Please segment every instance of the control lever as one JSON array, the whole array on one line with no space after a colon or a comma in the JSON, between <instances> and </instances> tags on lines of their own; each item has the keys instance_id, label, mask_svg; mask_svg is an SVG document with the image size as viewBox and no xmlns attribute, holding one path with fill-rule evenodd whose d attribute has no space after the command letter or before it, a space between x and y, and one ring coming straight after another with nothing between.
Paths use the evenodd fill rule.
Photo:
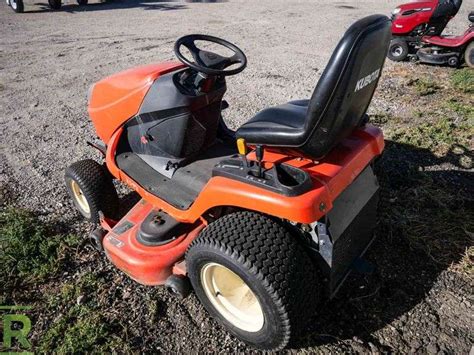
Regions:
<instances>
[{"instance_id":1,"label":"control lever","mask_svg":"<svg viewBox=\"0 0 474 355\"><path fill-rule=\"evenodd\" d=\"M259 178L263 178L263 173L262 162L264 154L264 149L262 145L257 145L255 151L257 161L258 165L258 176Z\"/></svg>"}]
</instances>

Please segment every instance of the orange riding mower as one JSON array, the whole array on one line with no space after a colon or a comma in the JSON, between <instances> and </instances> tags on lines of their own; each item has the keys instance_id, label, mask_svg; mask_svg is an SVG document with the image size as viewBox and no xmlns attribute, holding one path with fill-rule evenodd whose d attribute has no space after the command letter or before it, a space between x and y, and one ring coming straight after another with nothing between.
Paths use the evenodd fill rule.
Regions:
<instances>
[{"instance_id":1,"label":"orange riding mower","mask_svg":"<svg viewBox=\"0 0 474 355\"><path fill-rule=\"evenodd\" d=\"M131 69L101 80L92 87L89 98L89 113L101 142L92 144L104 154L104 164L89 160L78 161L67 168L65 176L67 188L78 210L98 227L90 234L97 249L103 250L110 261L131 278L144 285L164 285L182 298L193 289L205 308L235 336L257 348L280 349L286 346L293 335L298 333L314 313L321 299L333 296L372 241L377 209L379 186L371 164L383 152L384 142L381 130L368 124L366 112L378 83L391 37L391 22L386 16L374 15L359 20L349 28L337 46L310 99L294 101L261 111L234 132L225 126L221 112L229 106L223 99L226 88L226 77L241 72L247 65L246 56L237 46L220 38L204 35L188 35L177 40L174 50L180 62L170 62ZM112 179L124 182L142 198L124 217L118 218L119 200Z\"/></svg>"}]
</instances>

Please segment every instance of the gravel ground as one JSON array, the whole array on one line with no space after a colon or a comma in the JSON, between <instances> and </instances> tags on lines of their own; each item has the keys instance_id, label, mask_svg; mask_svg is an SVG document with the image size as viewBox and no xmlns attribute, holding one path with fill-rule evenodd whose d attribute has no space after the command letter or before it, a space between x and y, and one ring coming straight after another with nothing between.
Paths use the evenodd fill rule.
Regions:
<instances>
[{"instance_id":1,"label":"gravel ground","mask_svg":"<svg viewBox=\"0 0 474 355\"><path fill-rule=\"evenodd\" d=\"M96 155L84 142L95 139L93 129L88 120L86 95L90 85L107 75L139 65L173 59L173 43L180 36L191 33L207 33L228 39L244 50L250 62L243 73L229 78L226 99L231 105L224 117L231 127L237 127L265 107L309 96L338 40L348 26L356 19L374 13L388 13L400 2L392 0L330 1L236 0L212 4L130 0L91 4L85 8L68 1L59 12L49 11L45 2L26 2L26 14L16 14L2 2L0 8L0 127L2 132L0 149L0 199L14 198L16 203L40 213L47 220L61 220L70 232L85 233L89 227L77 217L63 188L63 170L69 163ZM472 344L472 281L457 273L447 270L449 263L440 264L413 250L407 242L381 236L372 247L368 257L379 267L375 275L352 277L335 299L325 305L308 330L293 346L294 351L351 352L374 352L378 351L468 353ZM136 321L137 333L130 335L130 341L142 350L180 351L249 350L210 320L193 295L181 303L169 297L165 291L138 286L124 277L86 247L84 256L89 262L82 271L102 269L109 274L110 294L115 295L117 311ZM395 83L391 75L398 66L388 61L379 91L369 111L400 115L408 108L393 93ZM465 0L462 9L447 29L447 33L460 33L468 26L467 13L474 8L474 0ZM136 319L139 305L153 296L160 307L151 327L148 321ZM46 327L53 317L45 317L37 326ZM448 70L435 68L435 73Z\"/></svg>"}]
</instances>

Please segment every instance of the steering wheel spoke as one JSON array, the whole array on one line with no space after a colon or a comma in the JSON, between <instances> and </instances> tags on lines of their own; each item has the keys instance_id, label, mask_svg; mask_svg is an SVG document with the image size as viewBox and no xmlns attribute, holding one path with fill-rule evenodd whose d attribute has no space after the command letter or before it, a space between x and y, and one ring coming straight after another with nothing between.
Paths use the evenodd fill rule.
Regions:
<instances>
[{"instance_id":1,"label":"steering wheel spoke","mask_svg":"<svg viewBox=\"0 0 474 355\"><path fill-rule=\"evenodd\" d=\"M175 44L175 53L180 61L192 68L200 72L210 75L220 75L218 76L234 75L242 71L246 67L247 61L245 54L238 47L231 43L220 38L206 35L190 35L179 38ZM233 52L232 56L226 57L222 56L216 53L198 48L195 43L197 41L205 41L223 46ZM181 53L181 47L184 46L189 50L194 61L190 60ZM225 70L228 67L235 64L240 64L237 68Z\"/></svg>"}]
</instances>

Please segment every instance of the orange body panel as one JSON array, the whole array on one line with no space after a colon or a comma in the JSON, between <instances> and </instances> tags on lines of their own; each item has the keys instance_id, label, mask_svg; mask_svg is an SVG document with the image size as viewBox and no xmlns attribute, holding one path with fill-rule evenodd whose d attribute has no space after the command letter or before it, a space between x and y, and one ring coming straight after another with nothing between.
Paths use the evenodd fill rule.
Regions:
<instances>
[{"instance_id":1,"label":"orange body panel","mask_svg":"<svg viewBox=\"0 0 474 355\"><path fill-rule=\"evenodd\" d=\"M166 62L165 63L143 66L124 71L105 78L94 85L91 93L88 111L91 119L94 124L98 136L103 142L108 142L114 132L133 116L137 114L145 96L153 82L161 75L185 67L181 62Z\"/></svg>"},{"instance_id":2,"label":"orange body panel","mask_svg":"<svg viewBox=\"0 0 474 355\"><path fill-rule=\"evenodd\" d=\"M322 218L332 207L332 203L339 195L362 171L374 158L382 153L384 146L383 134L379 128L369 125L363 128L356 130L329 153L325 158L318 162L300 158L294 158L282 153L266 152L264 159L267 165L278 162L284 162L293 166L302 168L310 174L313 182L313 189L299 196L289 197L245 183L223 177L212 177L194 202L188 210L180 210L148 192L118 168L115 162L115 152L122 130L116 131L109 142L106 157L106 163L109 170L116 178L124 182L137 192L148 202L157 208L161 208L180 222L195 223L208 209L219 206L233 206L253 210L300 223L310 223ZM253 153L249 153L248 159L253 159Z\"/></svg>"},{"instance_id":3,"label":"orange body panel","mask_svg":"<svg viewBox=\"0 0 474 355\"><path fill-rule=\"evenodd\" d=\"M136 238L141 223L153 209L152 205L143 200L134 206L122 220L116 225L120 226L121 222L124 221L134 226L120 233L116 232L113 228L103 239L103 246L106 254L113 264L132 278L138 282L145 285L157 285L164 284L169 276L174 272L173 268L176 268L175 273L180 274L186 271L184 265L181 269L175 265L183 256L188 246L197 236L204 227L203 223L197 223L191 231L180 236L168 243L161 246L146 246L138 242Z\"/></svg>"}]
</instances>

